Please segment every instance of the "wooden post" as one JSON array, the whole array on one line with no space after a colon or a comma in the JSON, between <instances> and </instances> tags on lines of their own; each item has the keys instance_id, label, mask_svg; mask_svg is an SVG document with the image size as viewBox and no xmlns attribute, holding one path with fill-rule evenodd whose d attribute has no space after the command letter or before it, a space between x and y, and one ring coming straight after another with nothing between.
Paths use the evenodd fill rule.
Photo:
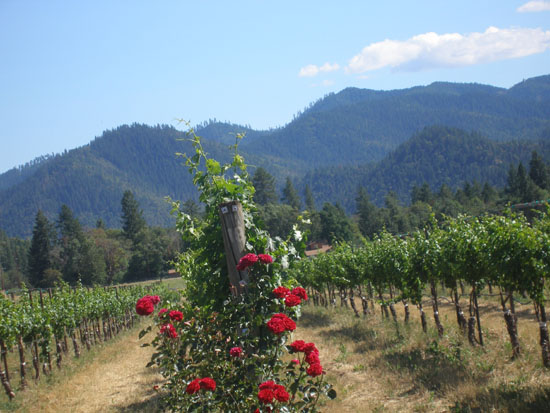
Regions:
<instances>
[{"instance_id":1,"label":"wooden post","mask_svg":"<svg viewBox=\"0 0 550 413\"><path fill-rule=\"evenodd\" d=\"M239 295L244 292L249 280L247 271L238 271L236 267L241 257L245 255L246 238L245 233L244 218L242 210L242 205L237 200L219 205L219 213L221 221L224 244L226 258L228 270L229 281L231 285L231 290L234 295Z\"/></svg>"}]
</instances>

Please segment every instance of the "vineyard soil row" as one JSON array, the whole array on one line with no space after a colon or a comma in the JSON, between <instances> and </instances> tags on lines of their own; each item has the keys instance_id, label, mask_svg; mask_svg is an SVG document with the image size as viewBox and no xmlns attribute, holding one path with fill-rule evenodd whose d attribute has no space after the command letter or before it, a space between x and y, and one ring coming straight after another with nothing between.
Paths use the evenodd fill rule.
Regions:
<instances>
[{"instance_id":1,"label":"vineyard soil row","mask_svg":"<svg viewBox=\"0 0 550 413\"><path fill-rule=\"evenodd\" d=\"M152 347L139 347L143 340L137 339L139 327L122 333L114 339L93 348L79 359L73 359L60 371L37 384L32 382L27 390L19 393L17 398L10 402L3 395L0 401L0 411L28 413L33 412L63 413L76 412L155 412L158 399L153 386L160 384L161 376L153 369L147 369L145 365L152 352Z\"/></svg>"},{"instance_id":2,"label":"vineyard soil row","mask_svg":"<svg viewBox=\"0 0 550 413\"><path fill-rule=\"evenodd\" d=\"M454 307L446 302L440 305L441 320L445 328L445 335L440 340L432 315L428 314L428 333L422 331L417 309L411 307L411 322L405 326L403 306L397 304L398 325L390 319L383 319L378 305L368 317L356 318L352 310L338 306L329 308L306 306L299 324L305 339L315 341L325 362L329 380L334 382L339 398L329 402L322 411L355 412L475 412L487 411L510 412L545 412L550 404L550 375L540 360L540 347L538 341L538 329L532 305L518 305L518 326L525 352L517 359L511 361L508 334L497 303L485 298L479 305L487 341L485 347L472 347L456 326Z\"/></svg>"}]
</instances>

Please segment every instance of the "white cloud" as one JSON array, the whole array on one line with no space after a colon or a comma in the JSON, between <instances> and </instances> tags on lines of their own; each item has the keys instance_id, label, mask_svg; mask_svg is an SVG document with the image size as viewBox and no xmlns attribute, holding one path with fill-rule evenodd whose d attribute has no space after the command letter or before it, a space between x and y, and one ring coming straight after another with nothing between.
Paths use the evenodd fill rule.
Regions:
<instances>
[{"instance_id":1,"label":"white cloud","mask_svg":"<svg viewBox=\"0 0 550 413\"><path fill-rule=\"evenodd\" d=\"M526 3L519 7L518 6L517 12L533 12L550 11L550 1L530 1Z\"/></svg>"},{"instance_id":2,"label":"white cloud","mask_svg":"<svg viewBox=\"0 0 550 413\"><path fill-rule=\"evenodd\" d=\"M415 36L405 41L386 40L368 45L357 55L352 58L346 68L346 72L361 73L382 68L387 66L404 70L419 70L440 67L458 67L528 56L534 54L541 53L550 48L550 31L544 31L540 29L525 29L521 28L501 29L494 27L489 27L485 32L481 33L476 32L464 35L458 33L440 34L431 32Z\"/></svg>"},{"instance_id":3,"label":"white cloud","mask_svg":"<svg viewBox=\"0 0 550 413\"><path fill-rule=\"evenodd\" d=\"M300 77L313 77L317 75L321 72L331 72L339 70L341 68L337 63L331 64L327 62L325 64L319 67L315 65L311 64L301 68L299 74Z\"/></svg>"}]
</instances>

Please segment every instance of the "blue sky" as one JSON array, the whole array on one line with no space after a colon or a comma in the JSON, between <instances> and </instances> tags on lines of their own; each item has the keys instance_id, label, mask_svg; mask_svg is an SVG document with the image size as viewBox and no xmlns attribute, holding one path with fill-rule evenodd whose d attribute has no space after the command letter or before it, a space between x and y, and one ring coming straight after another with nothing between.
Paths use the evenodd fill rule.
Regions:
<instances>
[{"instance_id":1,"label":"blue sky","mask_svg":"<svg viewBox=\"0 0 550 413\"><path fill-rule=\"evenodd\" d=\"M134 0L56 1L0 0L0 173L44 154L55 153L85 144L104 131L125 123L176 124L175 118L183 118L194 124L213 118L263 129L285 125L301 109L330 92L337 92L348 86L381 90L397 89L439 81L474 82L509 87L526 78L550 73L550 1L477 0L447 1L326 1L320 0L238 1L144 1Z\"/></svg>"}]
</instances>

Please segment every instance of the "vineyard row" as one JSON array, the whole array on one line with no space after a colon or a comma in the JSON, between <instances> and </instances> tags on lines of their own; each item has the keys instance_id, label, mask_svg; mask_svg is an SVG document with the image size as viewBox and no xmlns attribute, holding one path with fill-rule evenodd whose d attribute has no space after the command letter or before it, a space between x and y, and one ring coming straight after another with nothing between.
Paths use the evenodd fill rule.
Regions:
<instances>
[{"instance_id":1,"label":"vineyard row","mask_svg":"<svg viewBox=\"0 0 550 413\"><path fill-rule=\"evenodd\" d=\"M550 367L550 357L547 318L545 307L550 275L550 216L546 212L530 222L522 215L509 214L504 216L461 217L438 224L434 219L423 229L402 238L383 232L360 247L343 244L336 246L332 252L301 261L292 269L291 275L310 290L314 304L321 305L335 304L337 292L344 303L348 301L358 317L354 295L360 296L364 314L368 313L368 302L378 302L385 317L392 317L397 322L395 305L400 302L404 305L405 322L409 322L410 314L409 303L418 307L423 330L428 331L423 305L423 294L429 291L434 319L440 338L445 332L440 320L438 291L448 290L448 299L454 306L457 323L472 345L484 345L478 301L481 291L487 288L498 297L509 336L514 358L520 356L521 348L518 335L515 302L520 294L531 299L539 326L542 361L546 367ZM468 303L461 302L465 295L469 298ZM468 316L463 311L463 305L467 306Z\"/></svg>"},{"instance_id":2,"label":"vineyard row","mask_svg":"<svg viewBox=\"0 0 550 413\"><path fill-rule=\"evenodd\" d=\"M71 345L76 358L80 357L82 346L90 350L92 345L107 341L125 329L132 328L135 320L134 307L137 299L147 293L153 294L158 292L159 286L132 286L84 288L83 286L73 287L63 284L59 288L35 291L24 290L17 296L12 294L7 297L0 293L0 346L1 354L0 377L4 389L10 400L16 396L12 384L15 378L9 368L8 353L18 353L20 387L21 391L28 387L26 353L30 350L35 380L40 380L41 374L48 375L52 373L52 364L54 356L57 367L61 369L63 358L67 354Z\"/></svg>"}]
</instances>

